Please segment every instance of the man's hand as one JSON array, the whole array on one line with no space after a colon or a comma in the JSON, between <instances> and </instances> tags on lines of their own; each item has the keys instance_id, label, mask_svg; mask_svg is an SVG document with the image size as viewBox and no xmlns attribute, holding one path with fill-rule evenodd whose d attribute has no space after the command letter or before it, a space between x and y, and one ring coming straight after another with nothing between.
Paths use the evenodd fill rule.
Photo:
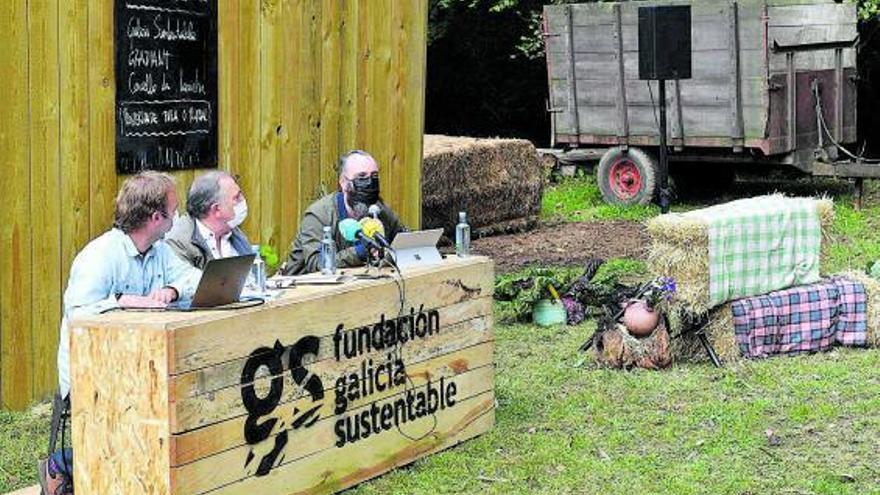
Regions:
<instances>
[{"instance_id":1,"label":"man's hand","mask_svg":"<svg viewBox=\"0 0 880 495\"><path fill-rule=\"evenodd\" d=\"M369 247L370 259L375 260L380 260L385 257L384 256L384 250L377 248L373 247Z\"/></svg>"},{"instance_id":2,"label":"man's hand","mask_svg":"<svg viewBox=\"0 0 880 495\"><path fill-rule=\"evenodd\" d=\"M174 301L178 298L178 293L174 288L168 287L164 287L156 290L150 293L148 297L154 300L163 304L163 306Z\"/></svg>"},{"instance_id":3,"label":"man's hand","mask_svg":"<svg viewBox=\"0 0 880 495\"><path fill-rule=\"evenodd\" d=\"M155 299L151 296L123 295L117 300L121 308L163 308L168 304Z\"/></svg>"}]
</instances>

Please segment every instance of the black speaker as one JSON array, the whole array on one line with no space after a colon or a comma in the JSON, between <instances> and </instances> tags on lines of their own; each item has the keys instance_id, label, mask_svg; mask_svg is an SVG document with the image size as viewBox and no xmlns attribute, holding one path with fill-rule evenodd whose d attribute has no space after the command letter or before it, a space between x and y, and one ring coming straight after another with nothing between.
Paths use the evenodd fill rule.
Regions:
<instances>
[{"instance_id":1,"label":"black speaker","mask_svg":"<svg viewBox=\"0 0 880 495\"><path fill-rule=\"evenodd\" d=\"M691 9L689 5L682 6L666 6L638 7L639 27L639 78L643 80L661 80L690 79L692 71L691 18Z\"/></svg>"}]
</instances>

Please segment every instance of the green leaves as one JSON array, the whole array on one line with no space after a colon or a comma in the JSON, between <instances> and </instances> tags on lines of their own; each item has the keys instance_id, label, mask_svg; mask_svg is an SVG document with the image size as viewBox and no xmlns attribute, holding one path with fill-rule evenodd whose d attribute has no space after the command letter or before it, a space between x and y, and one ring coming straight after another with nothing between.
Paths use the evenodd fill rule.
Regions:
<instances>
[{"instance_id":1,"label":"green leaves","mask_svg":"<svg viewBox=\"0 0 880 495\"><path fill-rule=\"evenodd\" d=\"M273 246L269 245L260 245L260 255L263 259L267 266L273 271L278 267L280 258L277 250Z\"/></svg>"}]
</instances>

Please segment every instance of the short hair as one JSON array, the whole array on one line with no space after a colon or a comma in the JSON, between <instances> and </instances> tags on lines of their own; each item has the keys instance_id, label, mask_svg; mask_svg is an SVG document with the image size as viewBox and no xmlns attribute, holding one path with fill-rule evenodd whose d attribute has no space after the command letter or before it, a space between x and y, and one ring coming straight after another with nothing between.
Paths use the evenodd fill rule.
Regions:
<instances>
[{"instance_id":1,"label":"short hair","mask_svg":"<svg viewBox=\"0 0 880 495\"><path fill-rule=\"evenodd\" d=\"M221 179L227 177L236 180L232 175L224 171L217 170L205 173L197 177L193 182L190 188L187 199L187 211L190 217L194 219L203 219L209 212L212 205L221 201L222 190L220 184Z\"/></svg>"},{"instance_id":2,"label":"short hair","mask_svg":"<svg viewBox=\"0 0 880 495\"><path fill-rule=\"evenodd\" d=\"M158 211L165 215L168 204L168 193L174 190L174 181L172 177L164 173L152 171L143 171L125 180L116 198L114 220L114 226L124 232L129 233L145 225L152 214Z\"/></svg>"},{"instance_id":3,"label":"short hair","mask_svg":"<svg viewBox=\"0 0 880 495\"><path fill-rule=\"evenodd\" d=\"M357 155L363 156L371 159L374 161L376 161L374 157L367 152L359 149L355 149L347 152L340 156L337 164L337 168L338 176L343 176L348 159L352 156Z\"/></svg>"}]
</instances>

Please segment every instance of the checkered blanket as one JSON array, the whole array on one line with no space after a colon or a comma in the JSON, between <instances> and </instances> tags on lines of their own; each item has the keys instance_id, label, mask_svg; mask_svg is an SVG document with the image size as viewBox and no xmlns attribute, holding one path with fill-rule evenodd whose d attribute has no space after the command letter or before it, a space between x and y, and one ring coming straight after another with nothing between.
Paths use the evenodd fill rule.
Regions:
<instances>
[{"instance_id":1,"label":"checkered blanket","mask_svg":"<svg viewBox=\"0 0 880 495\"><path fill-rule=\"evenodd\" d=\"M688 213L702 220L708 225L709 253L710 307L719 305L731 300L765 293L787 287L818 282L819 276L821 229L816 200L808 198L787 198L780 194L736 201Z\"/></svg>"},{"instance_id":2,"label":"checkered blanket","mask_svg":"<svg viewBox=\"0 0 880 495\"><path fill-rule=\"evenodd\" d=\"M825 350L836 344L848 346L863 346L867 344L866 292L862 284L842 278L834 278L815 284L777 291L765 295L741 299L732 303L732 309L736 343L744 356L751 358L761 358L779 354L792 354Z\"/></svg>"}]
</instances>

